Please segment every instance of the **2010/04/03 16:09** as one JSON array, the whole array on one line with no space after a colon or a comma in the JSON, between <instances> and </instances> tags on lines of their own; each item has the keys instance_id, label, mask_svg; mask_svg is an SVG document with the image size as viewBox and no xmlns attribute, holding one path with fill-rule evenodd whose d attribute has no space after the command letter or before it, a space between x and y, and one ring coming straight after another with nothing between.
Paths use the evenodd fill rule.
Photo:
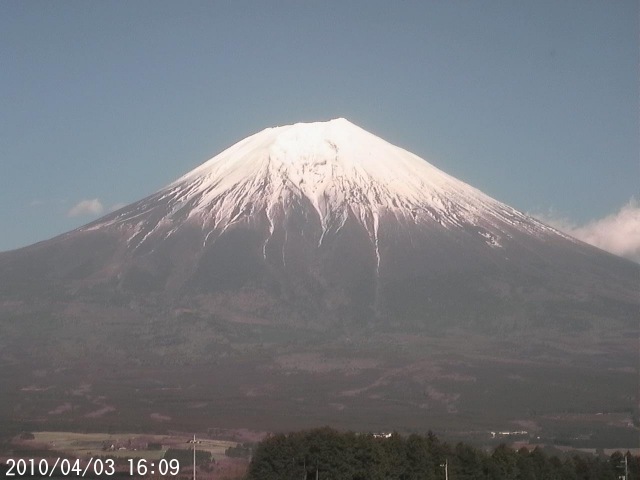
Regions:
<instances>
[{"instance_id":1,"label":"2010/04/03 16:09","mask_svg":"<svg viewBox=\"0 0 640 480\"><path fill-rule=\"evenodd\" d=\"M161 459L157 463L144 459L128 459L129 467L129 473L132 477L134 475L143 476L147 474L153 474L157 473L163 476L168 475L174 476L178 474L180 470L180 462L176 459L169 459L171 460Z\"/></svg>"}]
</instances>

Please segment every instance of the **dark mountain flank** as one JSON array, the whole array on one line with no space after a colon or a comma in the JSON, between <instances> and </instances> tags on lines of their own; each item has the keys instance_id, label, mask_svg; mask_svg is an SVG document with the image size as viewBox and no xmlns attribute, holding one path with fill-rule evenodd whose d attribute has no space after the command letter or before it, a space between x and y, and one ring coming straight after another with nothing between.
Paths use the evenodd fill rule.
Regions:
<instances>
[{"instance_id":1,"label":"dark mountain flank","mask_svg":"<svg viewBox=\"0 0 640 480\"><path fill-rule=\"evenodd\" d=\"M74 231L22 249L0 253L0 359L1 365L0 424L40 428L184 429L226 427L282 429L328 424L362 430L396 429L515 430L569 436L586 428L593 439L604 433L637 434L630 420L637 410L639 266L579 242L449 176L418 157L341 119L326 122L271 128L246 138L156 193ZM598 423L597 414L615 414L618 420Z\"/></svg>"}]
</instances>

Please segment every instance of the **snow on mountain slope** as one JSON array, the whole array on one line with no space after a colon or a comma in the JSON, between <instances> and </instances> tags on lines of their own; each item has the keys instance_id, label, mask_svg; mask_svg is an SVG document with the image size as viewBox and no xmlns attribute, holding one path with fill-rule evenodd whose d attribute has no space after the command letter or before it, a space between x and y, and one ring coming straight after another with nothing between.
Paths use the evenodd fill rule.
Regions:
<instances>
[{"instance_id":1,"label":"snow on mountain slope","mask_svg":"<svg viewBox=\"0 0 640 480\"><path fill-rule=\"evenodd\" d=\"M448 175L414 154L391 144L341 118L327 122L305 123L266 129L237 143L177 180L150 198L150 203L139 202L134 209L126 209L87 226L87 230L139 222L128 239L136 248L155 234L170 235L184 222L200 225L206 233L203 247L235 224L251 218L264 218L269 226L269 236L290 212L293 205L307 204L312 205L321 225L317 246L322 246L326 233L338 233L350 216L364 227L376 251L378 266L380 262L379 235L380 223L382 219L423 227L438 226L448 229L473 225L482 227L478 234L489 247L501 247L501 238L509 235L512 228L539 236L547 234L565 236L559 232L493 199L474 188ZM166 211L150 229L144 212L157 206L158 202L166 204Z\"/></svg>"}]
</instances>

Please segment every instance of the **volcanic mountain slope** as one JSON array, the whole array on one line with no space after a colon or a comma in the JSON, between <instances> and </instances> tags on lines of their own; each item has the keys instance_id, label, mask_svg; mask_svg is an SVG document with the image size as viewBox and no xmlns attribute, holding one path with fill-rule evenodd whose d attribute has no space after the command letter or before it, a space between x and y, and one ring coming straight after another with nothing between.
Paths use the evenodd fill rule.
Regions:
<instances>
[{"instance_id":1,"label":"volcanic mountain slope","mask_svg":"<svg viewBox=\"0 0 640 480\"><path fill-rule=\"evenodd\" d=\"M578 352L594 351L594 339L607 334L606 352L620 352L607 368L635 369L627 338L637 338L637 265L581 243L451 177L415 155L390 144L343 119L271 128L246 138L154 194L77 230L23 249L0 254L0 328L6 361L20 362L26 350L37 359L46 354L58 365L75 370L89 350L104 363L224 365L232 371L258 359L282 374L302 352L313 360L341 357L345 360L321 369L336 406L340 395L388 398L399 395L390 364L400 379L408 377L410 404L421 409L413 388L432 402L456 410L460 393L440 392L421 371L436 368L435 360L425 363L424 340L436 354L455 354L447 342L431 344L433 335L457 338L473 335L469 345L482 338L477 354L487 356L488 343L507 336L518 339L506 357L546 358L574 364ZM237 385L244 401L252 395L270 397L281 379L260 388ZM353 387L344 375L352 361L355 373L376 376L370 386ZM408 357L391 354L399 337L411 339ZM302 399L305 390L294 382L290 388Z\"/></svg>"},{"instance_id":2,"label":"volcanic mountain slope","mask_svg":"<svg viewBox=\"0 0 640 480\"><path fill-rule=\"evenodd\" d=\"M537 302L535 290L542 288L552 295L566 289L595 300L630 299L629 282L637 267L580 243L494 199L439 170L413 154L392 145L340 118L326 123L301 124L267 129L243 140L155 194L77 230L47 242L2 256L3 272L12 271L5 283L9 288L24 287L11 279L16 277L58 294L81 295L90 291L105 290L120 294L157 293L171 301L195 294L213 294L241 288L256 289L275 298L314 309L311 316L346 309L376 316L398 317L398 309L408 311L426 308L425 301L449 307L460 306L460 296L473 295L464 302L481 311L477 302L494 304L519 289L522 299ZM470 319L465 315L439 319L453 324ZM594 279L607 279L592 291Z\"/></svg>"}]
</instances>

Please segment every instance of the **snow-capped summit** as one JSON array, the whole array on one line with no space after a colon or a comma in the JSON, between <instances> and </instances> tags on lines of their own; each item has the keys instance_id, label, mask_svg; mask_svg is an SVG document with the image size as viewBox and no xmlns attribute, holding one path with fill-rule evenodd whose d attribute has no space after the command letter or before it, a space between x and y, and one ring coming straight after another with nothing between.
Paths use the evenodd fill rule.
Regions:
<instances>
[{"instance_id":1,"label":"snow-capped summit","mask_svg":"<svg viewBox=\"0 0 640 480\"><path fill-rule=\"evenodd\" d=\"M193 214L212 211L217 208L225 215L239 207L242 212L250 205L263 207L267 213L297 198L303 198L312 204L324 226L336 215L344 218L350 209L360 212L361 222L367 214L378 216L387 213L417 221L424 217L438 218L445 223L456 223L458 216L464 214L461 203L471 204L473 208L465 213L472 219L474 210L481 204L490 208L498 207L497 203L477 190L441 171L414 154L395 146L360 128L343 118L326 122L304 123L266 129L234 145L176 181L170 187L177 198L201 197L193 207Z\"/></svg>"},{"instance_id":2,"label":"snow-capped summit","mask_svg":"<svg viewBox=\"0 0 640 480\"><path fill-rule=\"evenodd\" d=\"M365 207L378 214L385 210L406 215L413 209L420 210L428 205L444 213L444 196L482 198L480 192L446 174L415 155L391 144L343 119L339 118L328 122L304 123L266 129L234 145L173 183L176 192L189 192L187 196L202 195L195 210L211 210L225 193L242 188L242 196L231 199L242 204L260 203L269 210L293 197L303 197L313 204L320 218L351 208Z\"/></svg>"},{"instance_id":3,"label":"snow-capped summit","mask_svg":"<svg viewBox=\"0 0 640 480\"><path fill-rule=\"evenodd\" d=\"M423 159L366 131L343 118L324 122L302 123L265 129L235 144L180 178L144 202L90 225L89 229L118 225L130 232L128 243L137 248L159 236L170 236L185 222L198 226L204 232L203 247L235 225L262 224L263 256L266 260L269 243L278 230L287 231L292 218L301 212L311 225L317 223L320 228L308 233L320 248L328 236L338 233L350 219L363 227L375 252L377 272L381 262L381 229L400 231L402 225L424 228L475 228L478 239L491 248L501 247L503 239L513 227L536 235L561 234L488 196L438 169ZM158 202L163 205L163 216L153 215L152 225L142 211L158 210Z\"/></svg>"}]
</instances>

